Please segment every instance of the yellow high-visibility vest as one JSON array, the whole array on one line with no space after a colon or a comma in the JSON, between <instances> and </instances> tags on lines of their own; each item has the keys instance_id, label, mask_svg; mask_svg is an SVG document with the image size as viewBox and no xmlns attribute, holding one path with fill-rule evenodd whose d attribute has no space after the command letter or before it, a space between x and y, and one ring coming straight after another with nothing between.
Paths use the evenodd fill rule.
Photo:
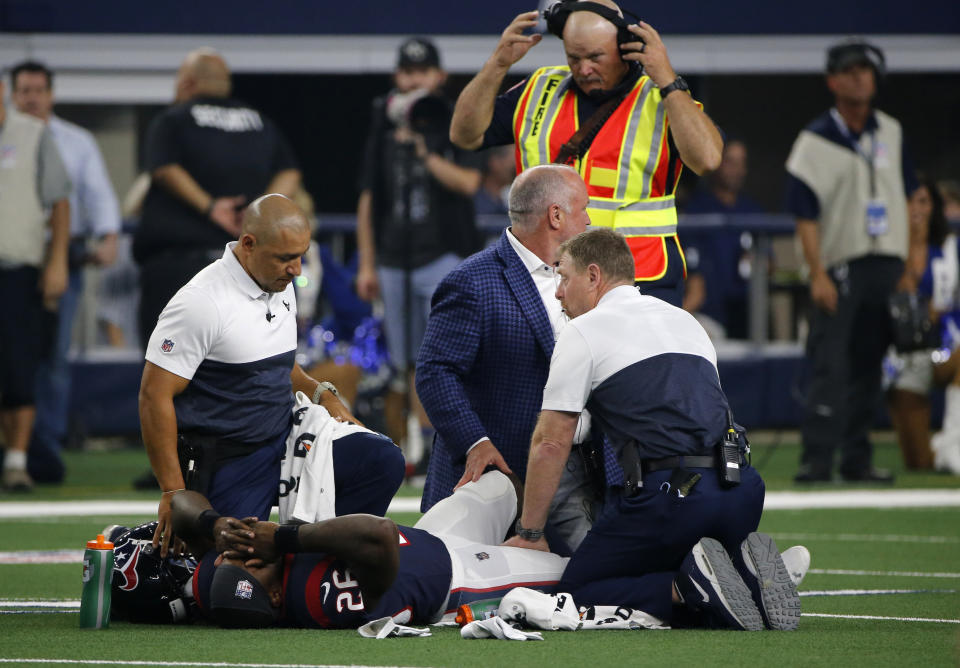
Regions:
<instances>
[{"instance_id":1,"label":"yellow high-visibility vest","mask_svg":"<svg viewBox=\"0 0 960 668\"><path fill-rule=\"evenodd\" d=\"M593 225L613 228L625 237L634 255L637 281L651 281L661 278L667 271L666 243L676 243L677 221L674 192L683 165L678 156L670 154L668 139L669 124L659 90L648 76L640 76L629 93L602 126L585 155L570 164L578 171L586 184L590 202L587 211ZM518 172L532 166L548 164L558 155L560 148L578 129L577 97L572 87L573 80L568 66L539 68L527 81L514 113L513 123Z\"/></svg>"}]
</instances>

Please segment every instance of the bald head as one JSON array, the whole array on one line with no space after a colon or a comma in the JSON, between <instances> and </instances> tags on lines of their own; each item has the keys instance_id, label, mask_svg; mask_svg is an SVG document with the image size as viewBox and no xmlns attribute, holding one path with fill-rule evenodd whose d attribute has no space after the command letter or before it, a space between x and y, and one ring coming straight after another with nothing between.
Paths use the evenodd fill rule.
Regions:
<instances>
[{"instance_id":1,"label":"bald head","mask_svg":"<svg viewBox=\"0 0 960 668\"><path fill-rule=\"evenodd\" d=\"M214 49L207 47L203 47L190 52L183 62L178 72L176 88L176 100L180 103L196 97L228 97L231 92L231 78L230 71L223 57Z\"/></svg>"},{"instance_id":2,"label":"bald head","mask_svg":"<svg viewBox=\"0 0 960 668\"><path fill-rule=\"evenodd\" d=\"M234 249L236 257L249 276L266 292L284 292L301 270L301 258L308 250L310 243L310 227L305 215L295 203L283 195L270 194L261 197L250 204L244 212L240 237Z\"/></svg>"},{"instance_id":3,"label":"bald head","mask_svg":"<svg viewBox=\"0 0 960 668\"><path fill-rule=\"evenodd\" d=\"M568 63L576 84L586 93L613 89L629 71L627 64L622 60L617 39L618 28L607 19L591 11L584 10L570 13L563 30L563 41ZM622 12L616 4L608 0L590 0L612 9L622 16Z\"/></svg>"},{"instance_id":4,"label":"bald head","mask_svg":"<svg viewBox=\"0 0 960 668\"><path fill-rule=\"evenodd\" d=\"M579 174L572 168L567 166L550 164L537 166L524 170L514 181L509 192L509 216L512 224L520 229L529 230L536 228L540 220L547 215L550 205L559 205L569 213L570 202L577 184L580 180Z\"/></svg>"},{"instance_id":5,"label":"bald head","mask_svg":"<svg viewBox=\"0 0 960 668\"><path fill-rule=\"evenodd\" d=\"M249 234L264 242L274 239L280 230L288 230L299 233L306 232L309 236L310 230L309 223L304 213L292 200L281 194L268 194L257 199L248 206L243 215L241 234Z\"/></svg>"},{"instance_id":6,"label":"bald head","mask_svg":"<svg viewBox=\"0 0 960 668\"><path fill-rule=\"evenodd\" d=\"M571 12L564 28L563 36L564 42L569 38L581 38L592 35L598 39L604 36L608 37L612 35L616 39L617 27L605 18L591 11L576 11ZM589 0L589 1L609 8L615 11L619 16L624 17L618 5L610 0Z\"/></svg>"}]
</instances>

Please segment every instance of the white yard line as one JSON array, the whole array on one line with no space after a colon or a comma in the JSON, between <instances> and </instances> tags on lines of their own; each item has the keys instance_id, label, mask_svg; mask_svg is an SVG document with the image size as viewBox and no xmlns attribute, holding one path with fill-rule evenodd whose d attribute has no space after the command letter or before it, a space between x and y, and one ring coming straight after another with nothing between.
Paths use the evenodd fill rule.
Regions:
<instances>
[{"instance_id":1,"label":"white yard line","mask_svg":"<svg viewBox=\"0 0 960 668\"><path fill-rule=\"evenodd\" d=\"M890 489L884 490L856 490L795 492L789 491L771 492L766 495L765 510L832 508L905 508L928 507L960 507L960 489ZM94 517L105 516L120 517L139 516L150 517L156 514L156 501L76 501L54 502L35 501L21 502L0 502L0 519L64 517ZM419 512L420 497L399 497L391 501L389 512ZM943 542L954 542L960 539L951 538Z\"/></svg>"},{"instance_id":2,"label":"white yard line","mask_svg":"<svg viewBox=\"0 0 960 668\"><path fill-rule=\"evenodd\" d=\"M877 490L823 490L799 492L771 492L766 495L764 510L831 508L900 508L923 507L960 507L960 489L879 489Z\"/></svg>"},{"instance_id":3,"label":"white yard line","mask_svg":"<svg viewBox=\"0 0 960 668\"><path fill-rule=\"evenodd\" d=\"M907 594L919 594L938 593L954 594L957 590L949 589L840 589L836 590L814 590L800 591L798 596L805 597L842 596L869 596L884 595Z\"/></svg>"},{"instance_id":4,"label":"white yard line","mask_svg":"<svg viewBox=\"0 0 960 668\"><path fill-rule=\"evenodd\" d=\"M812 617L865 620L897 621L916 622L940 623L951 624L960 624L960 619L919 618L917 617L903 617L864 615L831 614L825 613L802 613L802 617Z\"/></svg>"},{"instance_id":5,"label":"white yard line","mask_svg":"<svg viewBox=\"0 0 960 668\"><path fill-rule=\"evenodd\" d=\"M884 577L914 577L937 578L960 579L960 573L942 572L891 571L834 569L811 569L807 572L810 574L827 575L881 576Z\"/></svg>"},{"instance_id":6,"label":"white yard line","mask_svg":"<svg viewBox=\"0 0 960 668\"><path fill-rule=\"evenodd\" d=\"M771 534L778 539L797 541L815 541L820 540L846 542L892 542L915 543L944 544L960 544L960 536L929 536L907 535L873 534L851 534L847 533L835 534L803 533L776 532Z\"/></svg>"},{"instance_id":7,"label":"white yard line","mask_svg":"<svg viewBox=\"0 0 960 668\"><path fill-rule=\"evenodd\" d=\"M334 664L300 664L211 662L156 661L134 660L93 659L86 660L78 659L10 658L0 658L0 663L52 664L65 665L122 665L145 666L198 667L208 666L216 668L384 668L352 664L350 666Z\"/></svg>"}]
</instances>

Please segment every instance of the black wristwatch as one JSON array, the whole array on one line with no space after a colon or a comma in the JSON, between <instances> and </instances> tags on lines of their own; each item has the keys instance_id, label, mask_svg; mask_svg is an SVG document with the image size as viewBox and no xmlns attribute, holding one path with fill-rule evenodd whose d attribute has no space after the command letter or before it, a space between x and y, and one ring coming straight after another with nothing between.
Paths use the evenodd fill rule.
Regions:
<instances>
[{"instance_id":1,"label":"black wristwatch","mask_svg":"<svg viewBox=\"0 0 960 668\"><path fill-rule=\"evenodd\" d=\"M688 84L681 76L677 76L677 78L670 84L660 89L661 99L665 99L667 95L677 90L689 92L690 89Z\"/></svg>"},{"instance_id":2,"label":"black wristwatch","mask_svg":"<svg viewBox=\"0 0 960 668\"><path fill-rule=\"evenodd\" d=\"M543 537L544 533L543 529L527 529L522 526L519 517L515 523L515 527L514 527L516 535L528 541L533 542L539 541Z\"/></svg>"}]
</instances>

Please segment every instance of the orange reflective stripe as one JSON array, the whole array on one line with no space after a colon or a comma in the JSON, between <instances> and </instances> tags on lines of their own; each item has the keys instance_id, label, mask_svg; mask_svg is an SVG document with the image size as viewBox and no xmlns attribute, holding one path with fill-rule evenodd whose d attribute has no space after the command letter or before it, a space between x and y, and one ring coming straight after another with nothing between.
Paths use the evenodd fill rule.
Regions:
<instances>
[{"instance_id":1,"label":"orange reflective stripe","mask_svg":"<svg viewBox=\"0 0 960 668\"><path fill-rule=\"evenodd\" d=\"M554 120L549 129L549 141L548 152L550 163L556 158L562 146L578 130L577 103L576 96L564 94Z\"/></svg>"},{"instance_id":2,"label":"orange reflective stripe","mask_svg":"<svg viewBox=\"0 0 960 668\"><path fill-rule=\"evenodd\" d=\"M656 237L639 236L635 237L624 237L634 257L635 269L635 281L650 281L660 279L666 274L667 268L666 237Z\"/></svg>"}]
</instances>

